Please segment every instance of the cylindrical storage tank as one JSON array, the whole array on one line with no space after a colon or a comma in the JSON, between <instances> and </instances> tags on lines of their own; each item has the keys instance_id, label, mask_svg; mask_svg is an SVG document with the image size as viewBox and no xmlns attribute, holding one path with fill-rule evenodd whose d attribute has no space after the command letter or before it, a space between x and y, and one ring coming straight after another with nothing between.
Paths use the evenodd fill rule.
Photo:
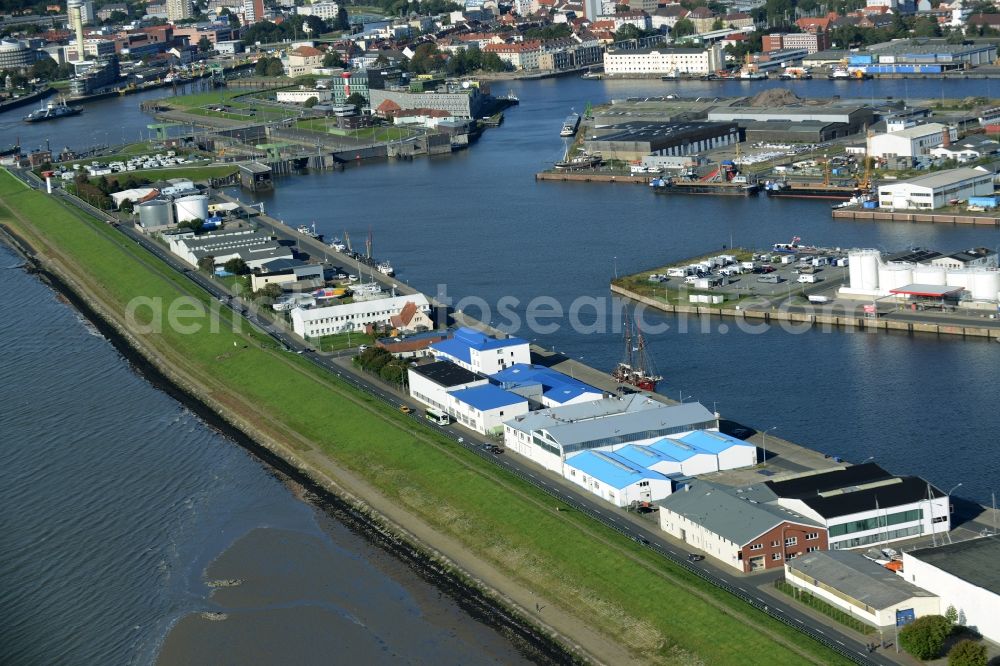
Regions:
<instances>
[{"instance_id":1,"label":"cylindrical storage tank","mask_svg":"<svg viewBox=\"0 0 1000 666\"><path fill-rule=\"evenodd\" d=\"M946 269L940 266L924 265L917 265L913 270L913 282L919 284L941 286L946 285Z\"/></svg>"},{"instance_id":2,"label":"cylindrical storage tank","mask_svg":"<svg viewBox=\"0 0 1000 666\"><path fill-rule=\"evenodd\" d=\"M857 251L851 251L848 257L849 279L849 286L853 289L860 289L862 280L861 275L861 265L860 260L861 254Z\"/></svg>"},{"instance_id":3,"label":"cylindrical storage tank","mask_svg":"<svg viewBox=\"0 0 1000 666\"><path fill-rule=\"evenodd\" d=\"M972 273L963 269L954 269L947 272L946 281L947 286L952 287L961 287L966 289L970 288L972 280Z\"/></svg>"},{"instance_id":4,"label":"cylindrical storage tank","mask_svg":"<svg viewBox=\"0 0 1000 666\"><path fill-rule=\"evenodd\" d=\"M881 261L880 252L876 250L868 250L860 257L861 269L861 284L860 288L867 291L873 291L879 289L878 272Z\"/></svg>"},{"instance_id":5,"label":"cylindrical storage tank","mask_svg":"<svg viewBox=\"0 0 1000 666\"><path fill-rule=\"evenodd\" d=\"M991 301L995 299L1000 288L1000 271L993 269L980 269L972 272L970 290L973 299Z\"/></svg>"},{"instance_id":6,"label":"cylindrical storage tank","mask_svg":"<svg viewBox=\"0 0 1000 666\"><path fill-rule=\"evenodd\" d=\"M909 285L913 283L913 268L911 264L894 262L880 265L878 270L879 290L886 292Z\"/></svg>"},{"instance_id":7,"label":"cylindrical storage tank","mask_svg":"<svg viewBox=\"0 0 1000 666\"><path fill-rule=\"evenodd\" d=\"M135 206L138 213L139 224L144 228L155 228L167 226L172 223L172 206L169 201L161 200L152 200Z\"/></svg>"},{"instance_id":8,"label":"cylindrical storage tank","mask_svg":"<svg viewBox=\"0 0 1000 666\"><path fill-rule=\"evenodd\" d=\"M175 200L176 214L176 218L178 223L195 219L206 220L208 217L208 197L205 195L192 195Z\"/></svg>"}]
</instances>

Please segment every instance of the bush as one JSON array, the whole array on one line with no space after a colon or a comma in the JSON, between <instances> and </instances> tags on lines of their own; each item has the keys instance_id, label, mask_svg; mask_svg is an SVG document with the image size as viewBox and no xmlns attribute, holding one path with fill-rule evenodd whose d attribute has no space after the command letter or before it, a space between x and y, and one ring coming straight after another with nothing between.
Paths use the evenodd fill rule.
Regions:
<instances>
[{"instance_id":1,"label":"bush","mask_svg":"<svg viewBox=\"0 0 1000 666\"><path fill-rule=\"evenodd\" d=\"M948 654L948 666L987 666L988 662L988 655L986 647L980 643L966 639L955 644Z\"/></svg>"},{"instance_id":2,"label":"bush","mask_svg":"<svg viewBox=\"0 0 1000 666\"><path fill-rule=\"evenodd\" d=\"M899 633L899 645L914 657L923 660L935 659L940 655L946 639L952 630L952 624L944 617L940 615L929 615L917 619L904 627Z\"/></svg>"}]
</instances>

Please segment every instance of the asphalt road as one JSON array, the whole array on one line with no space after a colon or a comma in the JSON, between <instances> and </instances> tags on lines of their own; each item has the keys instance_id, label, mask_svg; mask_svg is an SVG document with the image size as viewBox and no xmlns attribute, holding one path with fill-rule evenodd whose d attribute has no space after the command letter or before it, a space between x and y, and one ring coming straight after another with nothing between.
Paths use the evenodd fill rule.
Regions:
<instances>
[{"instance_id":1,"label":"asphalt road","mask_svg":"<svg viewBox=\"0 0 1000 666\"><path fill-rule=\"evenodd\" d=\"M492 441L458 425L434 426L422 417L423 407L379 381L373 381L365 374L355 370L343 356L319 354L293 334L272 324L228 293L224 285L192 269L161 245L133 229L129 224L114 225L126 237L141 245L227 306L293 352L301 354L317 366L329 371L348 384L377 397L395 407L408 403L414 410L410 417L425 426L435 428L455 442L514 475L536 486L570 509L580 511L675 562L701 578L729 592L758 609L823 643L844 656L860 664L897 664L886 651L868 653L864 642L804 612L778 591L773 595L757 587L772 581L781 574L777 571L750 576L731 573L712 563L710 558L697 562L688 561L684 544L669 537L650 522L615 508L591 495L578 491L575 486L517 456L490 453L485 446ZM54 195L102 219L111 221L107 214L57 189ZM22 179L34 188L45 190L35 179L19 174Z\"/></svg>"}]
</instances>

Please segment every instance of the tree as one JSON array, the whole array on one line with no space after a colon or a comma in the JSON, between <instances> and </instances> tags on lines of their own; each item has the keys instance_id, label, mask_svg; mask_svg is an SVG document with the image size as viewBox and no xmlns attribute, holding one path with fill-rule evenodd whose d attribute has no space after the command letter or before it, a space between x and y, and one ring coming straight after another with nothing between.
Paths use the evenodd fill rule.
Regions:
<instances>
[{"instance_id":1,"label":"tree","mask_svg":"<svg viewBox=\"0 0 1000 666\"><path fill-rule=\"evenodd\" d=\"M134 205L131 199L124 199L119 207L119 211L126 213L132 213L134 209Z\"/></svg>"},{"instance_id":2,"label":"tree","mask_svg":"<svg viewBox=\"0 0 1000 666\"><path fill-rule=\"evenodd\" d=\"M249 267L243 259L238 257L231 258L224 265L224 269L225 271L234 275L243 275L249 273Z\"/></svg>"},{"instance_id":3,"label":"tree","mask_svg":"<svg viewBox=\"0 0 1000 666\"><path fill-rule=\"evenodd\" d=\"M637 39L643 35L642 30L635 25L626 23L619 28L614 34L614 38L615 42L619 42L633 39Z\"/></svg>"},{"instance_id":4,"label":"tree","mask_svg":"<svg viewBox=\"0 0 1000 666\"><path fill-rule=\"evenodd\" d=\"M717 17L713 22L712 26L712 30L722 30L725 26L722 17Z\"/></svg>"},{"instance_id":5,"label":"tree","mask_svg":"<svg viewBox=\"0 0 1000 666\"><path fill-rule=\"evenodd\" d=\"M952 631L952 625L946 618L940 615L929 615L918 618L904 627L899 633L899 645L914 657L923 660L936 659L940 654L945 640Z\"/></svg>"},{"instance_id":6,"label":"tree","mask_svg":"<svg viewBox=\"0 0 1000 666\"><path fill-rule=\"evenodd\" d=\"M966 639L956 643L948 653L948 666L987 666L988 662L988 652L986 647L982 644L972 640Z\"/></svg>"},{"instance_id":7,"label":"tree","mask_svg":"<svg viewBox=\"0 0 1000 666\"><path fill-rule=\"evenodd\" d=\"M325 54L322 61L323 67L342 67L344 63L339 53L331 51Z\"/></svg>"},{"instance_id":8,"label":"tree","mask_svg":"<svg viewBox=\"0 0 1000 666\"><path fill-rule=\"evenodd\" d=\"M944 617L946 618L953 628L957 624L958 618L958 613L954 605L949 605L945 613Z\"/></svg>"},{"instance_id":9,"label":"tree","mask_svg":"<svg viewBox=\"0 0 1000 666\"><path fill-rule=\"evenodd\" d=\"M199 50L204 53L214 50L214 46L211 41L207 36L202 36L198 43Z\"/></svg>"},{"instance_id":10,"label":"tree","mask_svg":"<svg viewBox=\"0 0 1000 666\"><path fill-rule=\"evenodd\" d=\"M220 15L227 17L228 22L230 26L235 30L239 29L241 25L238 16L234 14L227 8L223 8L223 9Z\"/></svg>"},{"instance_id":11,"label":"tree","mask_svg":"<svg viewBox=\"0 0 1000 666\"><path fill-rule=\"evenodd\" d=\"M941 36L941 30L939 25L934 19L927 17L920 17L914 22L913 29L914 35L918 37L937 37Z\"/></svg>"},{"instance_id":12,"label":"tree","mask_svg":"<svg viewBox=\"0 0 1000 666\"><path fill-rule=\"evenodd\" d=\"M437 69L440 65L440 54L438 50L437 45L431 42L426 42L419 45L415 48L413 57L410 59L409 66L410 71L419 74L428 73Z\"/></svg>"},{"instance_id":13,"label":"tree","mask_svg":"<svg viewBox=\"0 0 1000 666\"><path fill-rule=\"evenodd\" d=\"M197 265L198 269L206 273L210 274L214 272L215 262L214 257L210 255L198 259Z\"/></svg>"},{"instance_id":14,"label":"tree","mask_svg":"<svg viewBox=\"0 0 1000 666\"><path fill-rule=\"evenodd\" d=\"M696 29L692 21L688 19L681 19L677 21L672 29L671 34L675 39L694 34L696 33Z\"/></svg>"},{"instance_id":15,"label":"tree","mask_svg":"<svg viewBox=\"0 0 1000 666\"><path fill-rule=\"evenodd\" d=\"M274 58L267 64L267 76L275 77L280 76L284 74L284 68L282 63L279 58Z\"/></svg>"},{"instance_id":16,"label":"tree","mask_svg":"<svg viewBox=\"0 0 1000 666\"><path fill-rule=\"evenodd\" d=\"M363 95L359 93L355 92L345 99L345 104L354 106L359 110L367 105L367 101Z\"/></svg>"},{"instance_id":17,"label":"tree","mask_svg":"<svg viewBox=\"0 0 1000 666\"><path fill-rule=\"evenodd\" d=\"M306 108L312 108L319 102L318 97L312 96L305 101L303 105Z\"/></svg>"}]
</instances>

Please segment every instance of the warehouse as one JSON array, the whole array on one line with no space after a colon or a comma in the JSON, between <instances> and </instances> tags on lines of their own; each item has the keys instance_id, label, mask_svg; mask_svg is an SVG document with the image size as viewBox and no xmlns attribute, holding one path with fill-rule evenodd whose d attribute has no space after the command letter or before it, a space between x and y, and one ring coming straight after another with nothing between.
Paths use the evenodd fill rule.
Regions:
<instances>
[{"instance_id":1,"label":"warehouse","mask_svg":"<svg viewBox=\"0 0 1000 666\"><path fill-rule=\"evenodd\" d=\"M780 568L786 561L814 551L827 549L827 531L815 521L779 506L760 503L745 495L742 489L735 489L703 481L696 481L658 502L660 525L662 530L727 565L745 573Z\"/></svg>"},{"instance_id":2,"label":"warehouse","mask_svg":"<svg viewBox=\"0 0 1000 666\"><path fill-rule=\"evenodd\" d=\"M675 75L679 74L700 75L713 73L723 68L724 64L721 47L716 44L705 49L693 48L671 48L657 47L646 49L638 49L620 50L609 47L604 56L604 72L609 75Z\"/></svg>"},{"instance_id":3,"label":"warehouse","mask_svg":"<svg viewBox=\"0 0 1000 666\"><path fill-rule=\"evenodd\" d=\"M770 121L741 121L740 126L744 128L746 141L753 143L759 142L772 143L818 143L848 136L853 133L847 123L831 123L810 120L797 122L788 120L774 120Z\"/></svg>"},{"instance_id":4,"label":"warehouse","mask_svg":"<svg viewBox=\"0 0 1000 666\"><path fill-rule=\"evenodd\" d=\"M686 433L693 430L718 428L717 417L699 403L688 403L669 406L635 392L629 395L539 410L504 423L504 439L507 449L524 456L552 471L562 473L563 463L570 455L584 450L608 448L631 443L649 443L670 435Z\"/></svg>"},{"instance_id":5,"label":"warehouse","mask_svg":"<svg viewBox=\"0 0 1000 666\"><path fill-rule=\"evenodd\" d=\"M672 491L672 482L664 475L641 466L611 452L605 451L585 451L569 458L564 467L563 474L567 479L599 497L619 507L626 507L638 502L653 502L669 496Z\"/></svg>"},{"instance_id":6,"label":"warehouse","mask_svg":"<svg viewBox=\"0 0 1000 666\"><path fill-rule=\"evenodd\" d=\"M862 131L871 125L874 119L874 109L864 105L841 103L830 104L786 104L780 107L760 106L732 106L716 108L707 113L708 121L723 122L738 122L742 126L750 121L763 122L790 122L797 123L808 122L828 124L842 124L847 126L849 133L853 134Z\"/></svg>"},{"instance_id":7,"label":"warehouse","mask_svg":"<svg viewBox=\"0 0 1000 666\"><path fill-rule=\"evenodd\" d=\"M592 153L599 152L605 159L640 160L646 155L676 156L696 154L716 148L736 144L742 140L742 134L736 123L700 122L664 123L638 121L616 125L609 129L607 134L595 135L583 142L586 150Z\"/></svg>"},{"instance_id":8,"label":"warehouse","mask_svg":"<svg viewBox=\"0 0 1000 666\"><path fill-rule=\"evenodd\" d=\"M909 582L902 577L858 553L834 550L813 552L785 562L785 578L788 583L843 610L852 616L884 631L895 627L897 617L911 619L941 613L940 600L936 595Z\"/></svg>"},{"instance_id":9,"label":"warehouse","mask_svg":"<svg viewBox=\"0 0 1000 666\"><path fill-rule=\"evenodd\" d=\"M933 173L903 181L880 185L878 189L879 207L895 210L934 210L947 205L954 200L967 200L972 197L993 195L994 190L992 174L975 168L961 168Z\"/></svg>"},{"instance_id":10,"label":"warehouse","mask_svg":"<svg viewBox=\"0 0 1000 666\"><path fill-rule=\"evenodd\" d=\"M604 395L602 391L562 373L547 367L519 363L490 376L491 380L502 388L527 398L533 409L573 404L603 399Z\"/></svg>"},{"instance_id":11,"label":"warehouse","mask_svg":"<svg viewBox=\"0 0 1000 666\"><path fill-rule=\"evenodd\" d=\"M978 632L991 641L1000 642L1000 562L1000 537L990 536L966 541L903 553L903 576L908 581L938 595L942 609L954 606L959 615L960 623Z\"/></svg>"},{"instance_id":12,"label":"warehouse","mask_svg":"<svg viewBox=\"0 0 1000 666\"><path fill-rule=\"evenodd\" d=\"M904 128L872 136L869 141L871 155L876 157L890 159L899 157L912 158L930 154L931 150L939 146L948 146L958 138L957 128L937 123L928 123Z\"/></svg>"},{"instance_id":13,"label":"warehouse","mask_svg":"<svg viewBox=\"0 0 1000 666\"><path fill-rule=\"evenodd\" d=\"M776 504L816 521L828 530L830 549L849 549L935 533L947 533L950 529L949 503L944 493L919 477L900 477L892 475L873 462L818 472L808 472L781 480L765 482L755 499Z\"/></svg>"}]
</instances>

